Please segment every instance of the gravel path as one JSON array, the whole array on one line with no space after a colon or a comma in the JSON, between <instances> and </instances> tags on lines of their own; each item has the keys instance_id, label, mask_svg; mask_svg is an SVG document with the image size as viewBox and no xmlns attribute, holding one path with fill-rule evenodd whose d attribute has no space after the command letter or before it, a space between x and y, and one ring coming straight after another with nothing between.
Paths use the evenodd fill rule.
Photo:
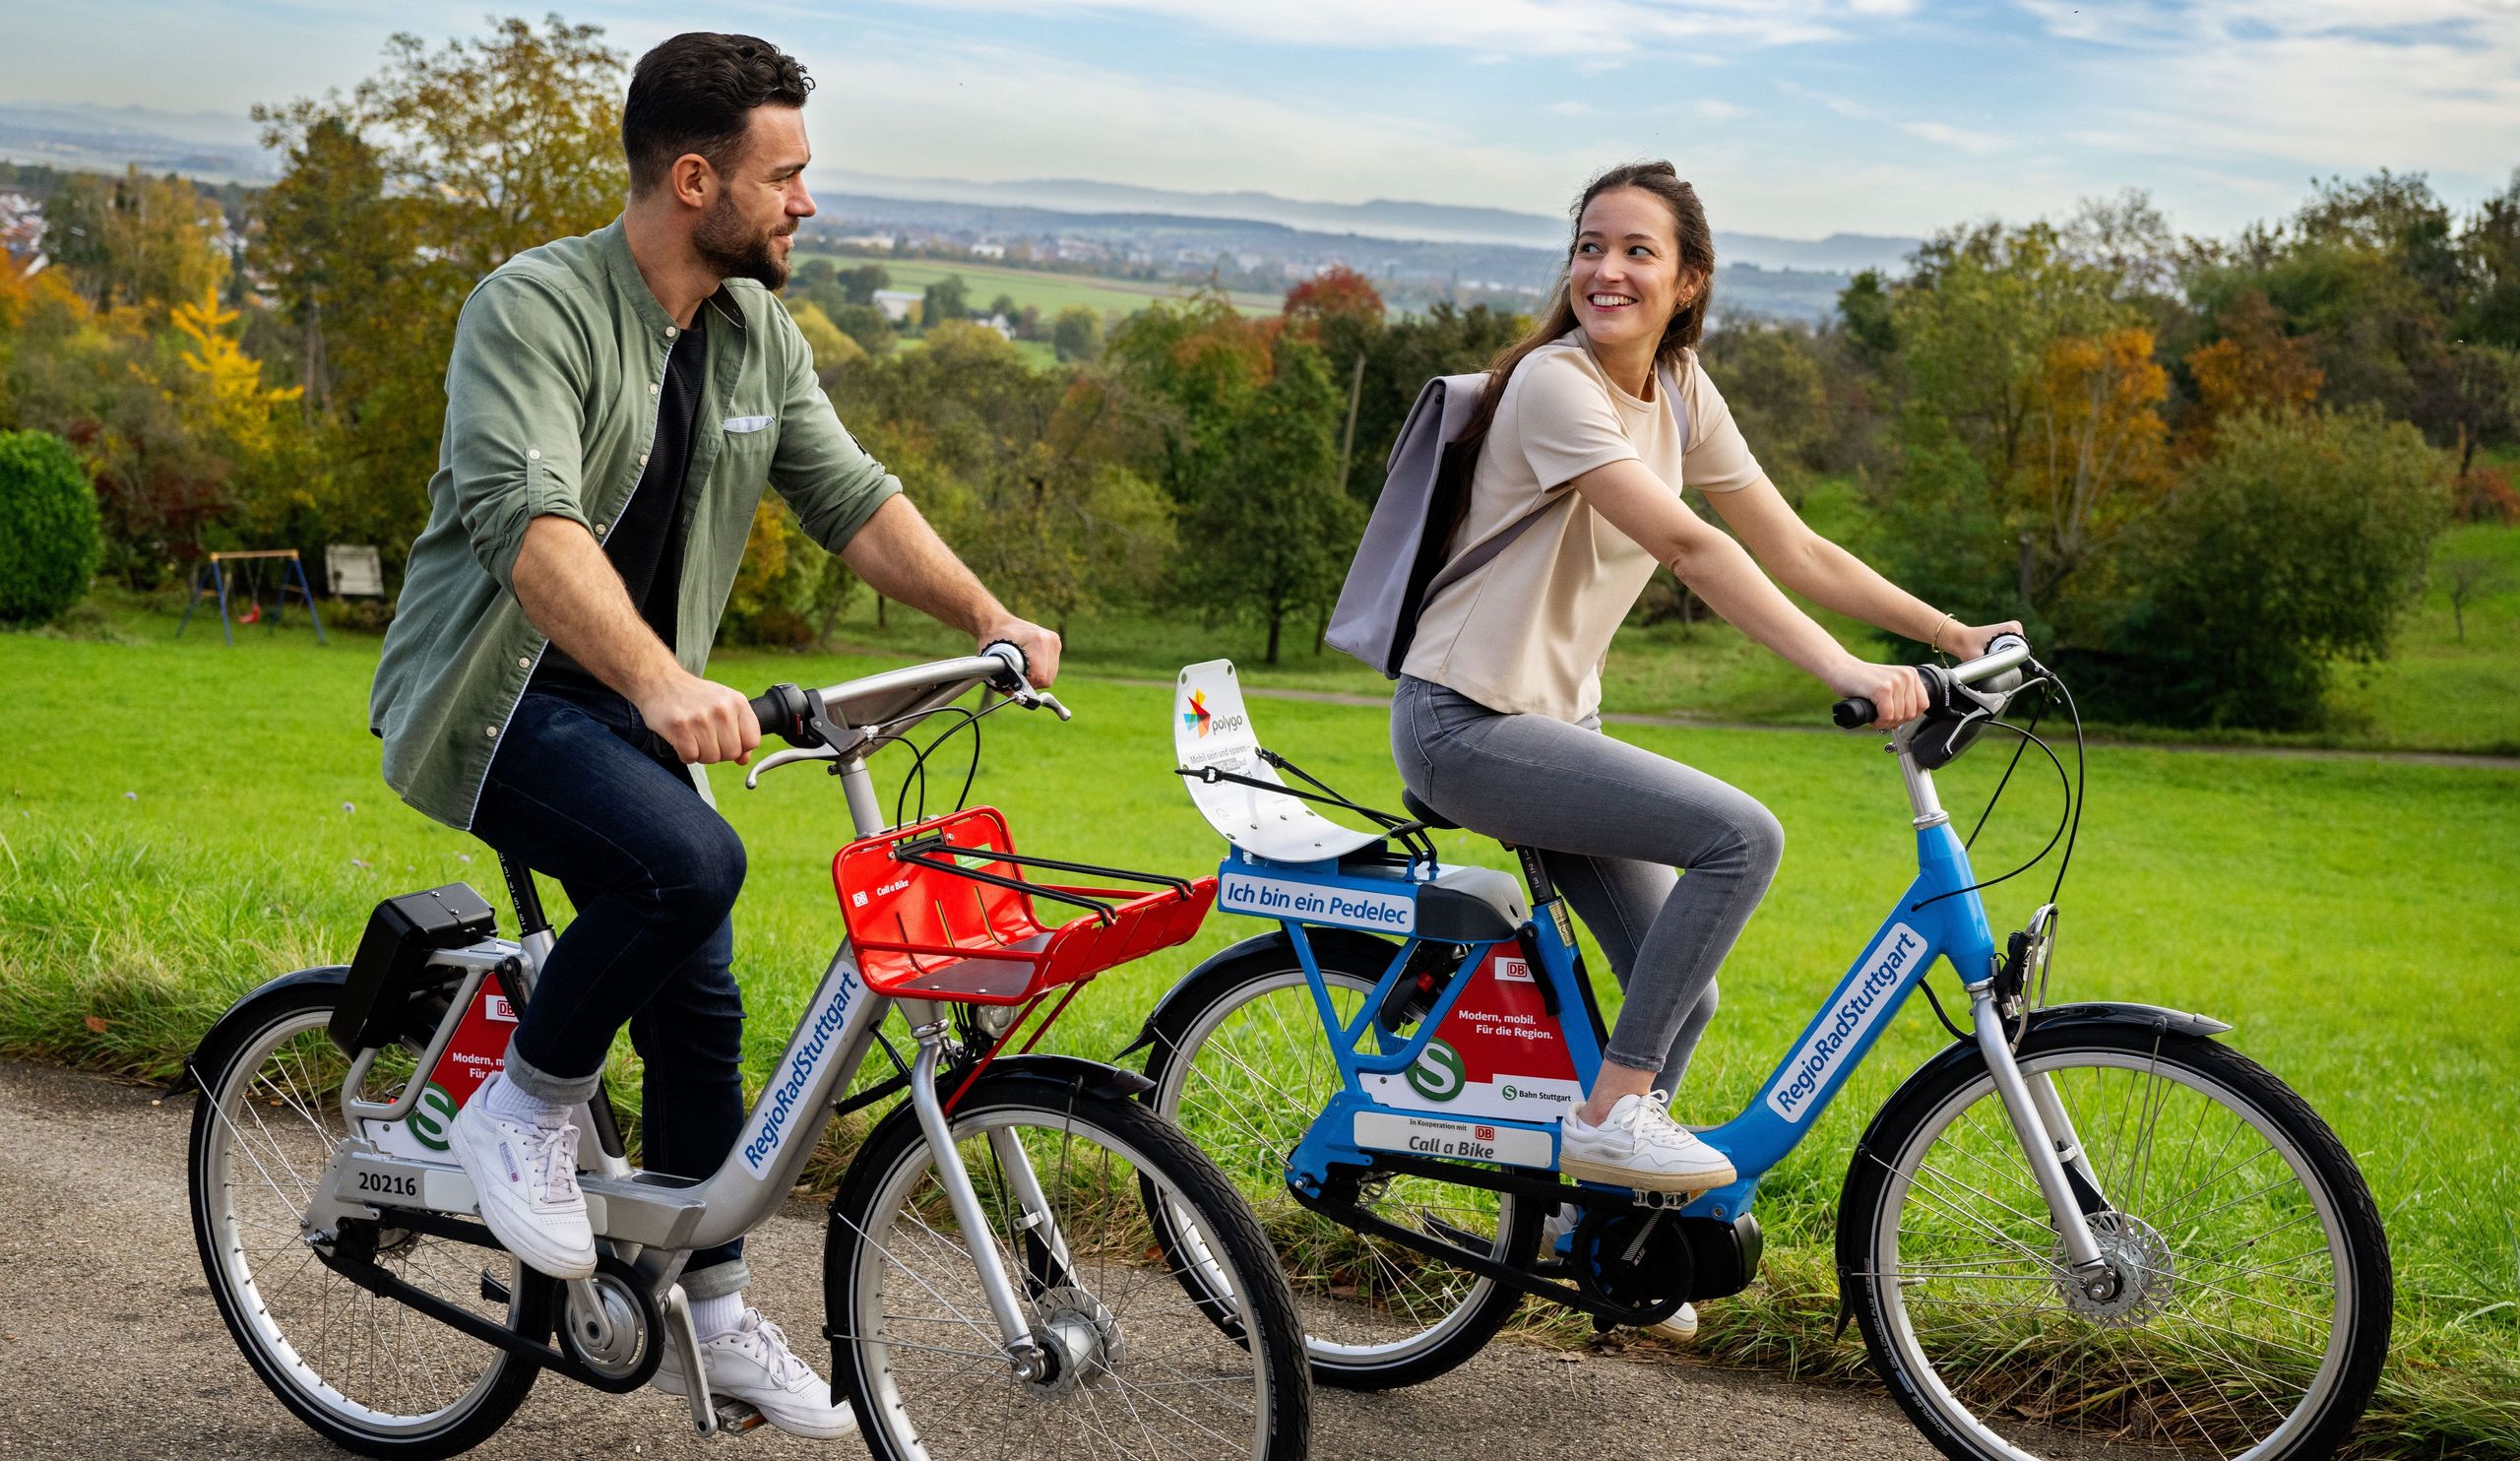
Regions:
<instances>
[{"instance_id":1,"label":"gravel path","mask_svg":"<svg viewBox=\"0 0 2520 1461\"><path fill-rule=\"evenodd\" d=\"M0 1457L250 1458L255 1461L340 1456L282 1408L245 1366L204 1287L186 1217L184 1151L192 1102L47 1066L0 1061ZM1503 1341L1454 1373L1415 1388L1373 1396L1316 1392L1315 1457L1500 1458L1722 1456L1727 1461L1809 1461L1816 1457L1931 1461L1933 1453L1887 1399L1636 1354L1575 1356ZM691 1435L682 1401L656 1393L614 1398L547 1377L480 1457L863 1455L854 1438L830 1451L765 1430L712 1444ZM821 1210L796 1201L753 1237L758 1303L799 1336L819 1331Z\"/></svg>"}]
</instances>

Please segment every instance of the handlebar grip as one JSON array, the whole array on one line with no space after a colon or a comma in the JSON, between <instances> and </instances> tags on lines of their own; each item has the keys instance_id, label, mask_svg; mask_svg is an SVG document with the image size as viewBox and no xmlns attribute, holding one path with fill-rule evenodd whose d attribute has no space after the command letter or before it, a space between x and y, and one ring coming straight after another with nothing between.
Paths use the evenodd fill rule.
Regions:
<instances>
[{"instance_id":1,"label":"handlebar grip","mask_svg":"<svg viewBox=\"0 0 2520 1461\"><path fill-rule=\"evenodd\" d=\"M1840 729L1853 730L1866 728L1878 718L1878 712L1873 702L1864 697L1852 697L1839 700L1832 707L1832 719Z\"/></svg>"},{"instance_id":2,"label":"handlebar grip","mask_svg":"<svg viewBox=\"0 0 2520 1461\"><path fill-rule=\"evenodd\" d=\"M1022 648L1011 640L999 639L991 642L981 648L981 655L996 658L1008 666L1013 680L1019 684L1029 683L1029 657Z\"/></svg>"},{"instance_id":3,"label":"handlebar grip","mask_svg":"<svg viewBox=\"0 0 2520 1461\"><path fill-rule=\"evenodd\" d=\"M798 746L814 746L822 743L820 735L811 730L807 720L811 710L800 687L783 682L748 703L765 736L776 734Z\"/></svg>"}]
</instances>

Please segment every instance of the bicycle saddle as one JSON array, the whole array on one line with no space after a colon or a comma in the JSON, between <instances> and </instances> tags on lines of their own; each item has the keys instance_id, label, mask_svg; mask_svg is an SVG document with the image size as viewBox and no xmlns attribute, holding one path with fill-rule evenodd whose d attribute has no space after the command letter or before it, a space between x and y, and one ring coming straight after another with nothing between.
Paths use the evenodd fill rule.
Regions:
<instances>
[{"instance_id":1,"label":"bicycle saddle","mask_svg":"<svg viewBox=\"0 0 2520 1461\"><path fill-rule=\"evenodd\" d=\"M1457 830L1460 824L1445 817L1422 800L1413 792L1404 787L1401 797L1404 807L1410 815L1430 828L1441 830Z\"/></svg>"}]
</instances>

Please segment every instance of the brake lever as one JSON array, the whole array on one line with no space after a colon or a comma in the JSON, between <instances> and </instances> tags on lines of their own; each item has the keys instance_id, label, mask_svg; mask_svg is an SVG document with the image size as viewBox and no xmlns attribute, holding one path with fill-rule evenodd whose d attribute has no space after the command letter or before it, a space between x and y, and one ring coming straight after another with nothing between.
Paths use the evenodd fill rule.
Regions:
<instances>
[{"instance_id":1,"label":"brake lever","mask_svg":"<svg viewBox=\"0 0 2520 1461\"><path fill-rule=\"evenodd\" d=\"M746 790L756 789L760 778L766 772L793 762L812 760L838 760L840 752L829 745L807 748L790 748L779 750L764 757L748 769L743 783Z\"/></svg>"}]
</instances>

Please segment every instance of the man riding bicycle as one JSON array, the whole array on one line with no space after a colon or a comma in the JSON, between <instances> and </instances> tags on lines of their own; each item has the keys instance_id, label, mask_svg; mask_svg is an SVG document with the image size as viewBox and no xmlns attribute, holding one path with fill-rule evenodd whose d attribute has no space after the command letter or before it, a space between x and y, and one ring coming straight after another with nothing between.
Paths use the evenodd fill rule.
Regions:
<instances>
[{"instance_id":1,"label":"man riding bicycle","mask_svg":"<svg viewBox=\"0 0 2520 1461\"><path fill-rule=\"evenodd\" d=\"M976 580L840 423L815 378L810 349L779 299L796 227L816 211L800 177L810 154L800 112L813 83L794 59L751 36L690 32L662 42L636 65L621 120L631 196L613 224L516 255L478 285L463 309L447 374L448 409L427 527L415 541L371 696L371 729L384 739L385 778L411 806L560 881L578 913L544 963L500 1075L465 1106L450 1146L476 1188L483 1222L524 1262L561 1279L590 1275L597 1257L576 1170L574 1107L594 1097L609 1044L626 1021L645 1067L645 1168L698 1178L719 1167L739 1132L741 997L732 975L730 911L745 874L743 845L710 800L700 765L747 759L762 735L742 694L701 677L765 481L782 492L805 530L881 594L1027 655L1034 683L1050 684L1061 648L1055 633L1013 616ZM683 1275L712 1392L743 1399L783 1429L822 1438L850 1429L849 1410L743 1299L741 1240L693 1254ZM685 1382L669 1354L656 1382L679 1394Z\"/></svg>"}]
</instances>

